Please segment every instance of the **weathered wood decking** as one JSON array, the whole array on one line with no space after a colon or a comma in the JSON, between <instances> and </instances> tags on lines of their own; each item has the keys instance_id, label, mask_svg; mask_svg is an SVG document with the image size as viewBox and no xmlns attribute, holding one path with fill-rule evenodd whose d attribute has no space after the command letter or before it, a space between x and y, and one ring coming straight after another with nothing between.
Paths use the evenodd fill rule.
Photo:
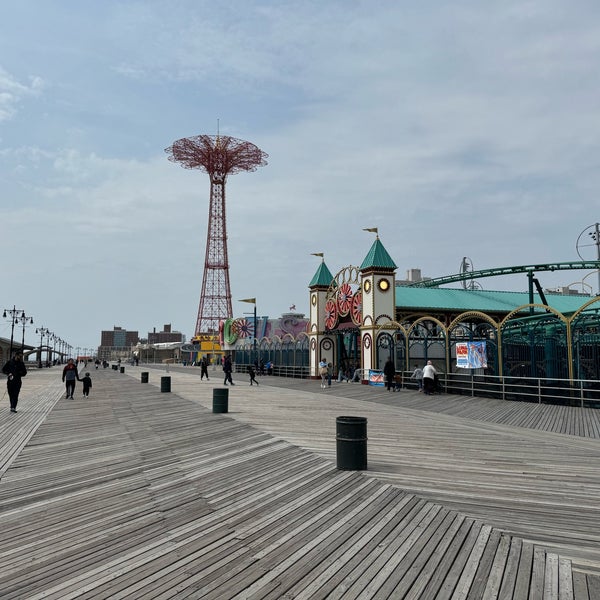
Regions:
<instances>
[{"instance_id":1,"label":"weathered wood decking","mask_svg":"<svg viewBox=\"0 0 600 600\"><path fill-rule=\"evenodd\" d=\"M230 390L230 415L211 414L213 381L201 383L195 371L171 372L173 394L162 394L156 386L164 372L150 371L150 385L139 384L139 369L127 369L126 375L113 371L95 372L91 398L55 401L62 391L58 372L34 374L46 383L44 395L24 393L17 416L0 409L2 426L12 418L19 419L23 431L35 429L37 422L28 414L38 396L37 410L49 414L0 480L0 598L600 598L599 578L584 572L595 565L598 536L597 504L600 485L598 440L534 431L400 406L410 394L375 402L341 397L343 386L322 392L317 383L276 381L285 387L238 385ZM339 472L335 467L335 414L361 414L369 418L369 472ZM493 523L497 520L523 522L539 513L543 515L526 540ZM520 488L528 506L519 519L511 495ZM375 397L373 388L346 385L355 394ZM554 514L564 516L544 538L543 529ZM451 505L469 508L469 498L476 515L454 510ZM581 567L572 570L571 554ZM7 427L19 431L13 420Z\"/></svg>"}]
</instances>

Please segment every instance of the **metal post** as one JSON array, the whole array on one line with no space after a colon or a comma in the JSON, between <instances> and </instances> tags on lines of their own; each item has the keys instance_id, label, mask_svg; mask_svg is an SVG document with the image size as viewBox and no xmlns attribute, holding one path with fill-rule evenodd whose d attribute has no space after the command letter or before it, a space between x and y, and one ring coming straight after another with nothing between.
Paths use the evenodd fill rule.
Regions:
<instances>
[{"instance_id":1,"label":"metal post","mask_svg":"<svg viewBox=\"0 0 600 600\"><path fill-rule=\"evenodd\" d=\"M595 231L594 238L597 250L597 260L600 261L600 223L596 222L595 225ZM600 295L600 268L598 271L598 295Z\"/></svg>"},{"instance_id":2,"label":"metal post","mask_svg":"<svg viewBox=\"0 0 600 600\"><path fill-rule=\"evenodd\" d=\"M13 358L12 357L14 342L14 329L15 325L21 318L25 318L25 314L24 310L20 309L16 309L16 305L13 305L13 309L5 309L3 313L3 318L7 318L9 314L11 318L11 333L9 354L9 358Z\"/></svg>"},{"instance_id":3,"label":"metal post","mask_svg":"<svg viewBox=\"0 0 600 600\"><path fill-rule=\"evenodd\" d=\"M22 344L21 351L24 352L24 339L25 327L29 319L29 324L33 324L33 319L30 317L26 317L25 312L23 312L23 314L21 318L22 326Z\"/></svg>"},{"instance_id":4,"label":"metal post","mask_svg":"<svg viewBox=\"0 0 600 600\"><path fill-rule=\"evenodd\" d=\"M40 333L40 343L38 357L38 368L43 368L42 359L42 355L43 339L46 334L50 331L46 328L42 327L37 329L36 328L36 333Z\"/></svg>"}]
</instances>

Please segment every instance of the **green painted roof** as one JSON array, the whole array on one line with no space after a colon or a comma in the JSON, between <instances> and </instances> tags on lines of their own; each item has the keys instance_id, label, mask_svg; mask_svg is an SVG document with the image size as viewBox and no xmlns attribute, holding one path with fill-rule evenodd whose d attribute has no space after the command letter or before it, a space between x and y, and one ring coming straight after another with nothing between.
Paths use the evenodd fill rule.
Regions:
<instances>
[{"instance_id":1,"label":"green painted roof","mask_svg":"<svg viewBox=\"0 0 600 600\"><path fill-rule=\"evenodd\" d=\"M396 308L403 309L417 309L421 312L434 310L463 311L476 310L487 313L492 312L509 312L518 307L529 303L529 293L523 292L453 289L451 288L420 288L405 286L396 286ZM588 296L577 296L561 295L545 293L548 305L563 314L568 314L575 311L592 298ZM542 304L541 298L535 292L534 297L534 303Z\"/></svg>"},{"instance_id":2,"label":"green painted roof","mask_svg":"<svg viewBox=\"0 0 600 600\"><path fill-rule=\"evenodd\" d=\"M377 237L360 267L360 271L375 268L396 269L397 267L378 237Z\"/></svg>"},{"instance_id":3,"label":"green painted roof","mask_svg":"<svg viewBox=\"0 0 600 600\"><path fill-rule=\"evenodd\" d=\"M319 286L325 286L327 287L331 284L333 277L331 273L326 265L324 261L322 261L319 266L308 287Z\"/></svg>"}]
</instances>

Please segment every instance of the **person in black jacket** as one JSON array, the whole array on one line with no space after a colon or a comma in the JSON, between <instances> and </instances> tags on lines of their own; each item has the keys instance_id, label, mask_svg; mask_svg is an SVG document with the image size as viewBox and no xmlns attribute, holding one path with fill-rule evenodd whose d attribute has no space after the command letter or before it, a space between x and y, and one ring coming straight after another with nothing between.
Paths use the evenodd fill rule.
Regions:
<instances>
[{"instance_id":1,"label":"person in black jacket","mask_svg":"<svg viewBox=\"0 0 600 600\"><path fill-rule=\"evenodd\" d=\"M22 383L22 377L26 376L27 370L23 361L23 357L21 352L17 351L12 358L3 366L2 371L7 377L7 389L10 402L10 411L16 414L17 410L18 398Z\"/></svg>"},{"instance_id":2,"label":"person in black jacket","mask_svg":"<svg viewBox=\"0 0 600 600\"><path fill-rule=\"evenodd\" d=\"M229 380L230 385L235 385L232 379L232 369L233 369L231 356L227 355L224 360L223 366L223 370L225 374L224 384L225 386Z\"/></svg>"},{"instance_id":3,"label":"person in black jacket","mask_svg":"<svg viewBox=\"0 0 600 600\"><path fill-rule=\"evenodd\" d=\"M209 381L208 370L208 362L206 358L207 357L202 357L202 358L200 362L201 372L201 381L206 376L207 381Z\"/></svg>"},{"instance_id":4,"label":"person in black jacket","mask_svg":"<svg viewBox=\"0 0 600 600\"><path fill-rule=\"evenodd\" d=\"M390 357L385 364L383 371L385 378L385 384L388 391L391 391L394 387L395 365Z\"/></svg>"}]
</instances>

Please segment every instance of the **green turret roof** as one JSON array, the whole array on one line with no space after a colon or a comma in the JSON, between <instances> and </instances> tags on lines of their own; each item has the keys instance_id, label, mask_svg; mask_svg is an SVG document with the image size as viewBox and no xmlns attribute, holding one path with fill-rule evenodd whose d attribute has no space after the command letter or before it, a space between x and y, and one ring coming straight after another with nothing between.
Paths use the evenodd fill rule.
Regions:
<instances>
[{"instance_id":1,"label":"green turret roof","mask_svg":"<svg viewBox=\"0 0 600 600\"><path fill-rule=\"evenodd\" d=\"M360 267L361 271L375 268L378 269L388 269L393 270L397 268L397 266L392 259L378 237L377 237Z\"/></svg>"},{"instance_id":2,"label":"green turret roof","mask_svg":"<svg viewBox=\"0 0 600 600\"><path fill-rule=\"evenodd\" d=\"M308 287L321 286L329 287L333 278L331 273L326 265L324 261L322 261L319 266Z\"/></svg>"}]
</instances>

